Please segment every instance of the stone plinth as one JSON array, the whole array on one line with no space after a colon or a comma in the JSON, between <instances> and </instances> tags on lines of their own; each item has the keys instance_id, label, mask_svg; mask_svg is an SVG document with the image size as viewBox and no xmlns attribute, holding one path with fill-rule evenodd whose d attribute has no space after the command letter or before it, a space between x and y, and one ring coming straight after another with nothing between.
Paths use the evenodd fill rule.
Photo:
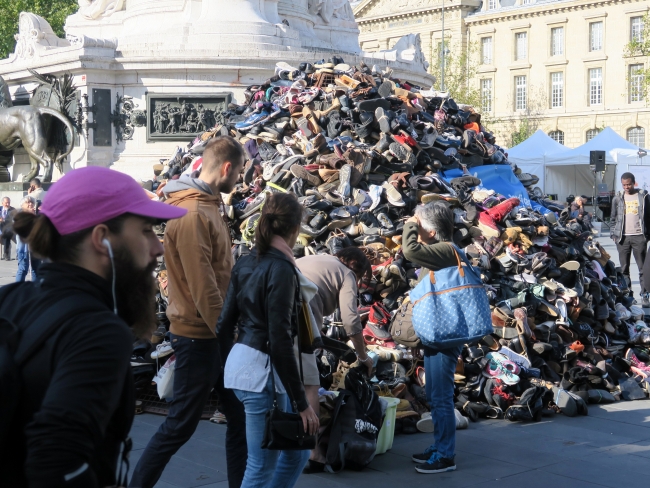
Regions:
<instances>
[{"instance_id":1,"label":"stone plinth","mask_svg":"<svg viewBox=\"0 0 650 488\"><path fill-rule=\"evenodd\" d=\"M428 87L434 80L426 71L418 41L403 42L405 55L394 51L371 58L362 55L358 40L359 30L347 0L128 0L117 0L103 13L94 2L68 18L66 24L67 39L56 41L48 36L46 44L39 40L39 32L21 31L19 36L30 49L25 49L0 62L0 73L10 86L13 97L28 96L35 85L27 68L54 75L71 72L82 95L88 95L88 122L109 123L103 130L111 133L109 144L98 145L92 127L88 132L90 137L71 153L69 167L88 165L112 166L139 179L151 179L153 164L170 156L178 145L186 145L192 137L182 142L147 138L147 127L136 125L128 129L133 137L125 139L126 130L119 123L130 118L118 101L126 97L137 110L147 110L147 99L173 94L201 95L228 94L233 101L242 102L246 86L260 84L274 75L276 62L283 61L295 67L304 62L313 62L340 54L350 66L362 62L392 67L395 76ZM98 101L92 98L99 92L103 93L102 115L91 112ZM23 170L21 155L17 154L14 177ZM151 124L152 118L146 114L141 118Z\"/></svg>"}]
</instances>

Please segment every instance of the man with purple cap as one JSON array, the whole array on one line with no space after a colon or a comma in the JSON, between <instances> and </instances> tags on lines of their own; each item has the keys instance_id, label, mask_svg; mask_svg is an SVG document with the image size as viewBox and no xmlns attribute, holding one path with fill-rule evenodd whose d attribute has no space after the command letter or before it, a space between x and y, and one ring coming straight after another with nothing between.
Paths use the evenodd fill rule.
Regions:
<instances>
[{"instance_id":1,"label":"man with purple cap","mask_svg":"<svg viewBox=\"0 0 650 488\"><path fill-rule=\"evenodd\" d=\"M120 451L128 453L130 446L128 437L134 414L134 401L130 362L134 338L148 335L156 323L154 270L164 250L152 227L157 223L182 217L186 210L150 200L140 186L129 176L106 168L88 167L71 171L53 185L44 199L40 214L21 212L14 218L14 230L36 255L47 260L40 267L38 281L11 284L0 289L0 319L17 327L16 347L0 350L0 356L10 354L19 374L11 405L2 405L9 417L0 419L0 469L3 486L38 488L89 488L126 485L126 474L116 475L118 463L122 474L125 457L118 459Z\"/></svg>"}]
</instances>

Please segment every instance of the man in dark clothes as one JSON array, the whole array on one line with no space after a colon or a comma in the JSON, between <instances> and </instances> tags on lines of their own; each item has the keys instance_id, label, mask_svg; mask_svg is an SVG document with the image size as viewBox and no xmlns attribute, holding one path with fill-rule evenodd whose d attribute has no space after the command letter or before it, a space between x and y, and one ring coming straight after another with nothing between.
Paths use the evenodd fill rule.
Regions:
<instances>
[{"instance_id":1,"label":"man in dark clothes","mask_svg":"<svg viewBox=\"0 0 650 488\"><path fill-rule=\"evenodd\" d=\"M149 333L156 322L154 302L155 292L153 273L163 249L152 227L156 222L182 217L187 211L150 200L139 185L129 176L106 168L88 167L72 171L55 184L47 194L40 214L21 212L15 216L14 230L34 253L52 261L41 266L37 282L16 283L0 289L0 316L23 330L18 348L37 339L33 331L70 304L71 313L61 314L61 323L53 322L54 330L22 365L20 370L22 391L14 417L0 422L10 421L5 439L0 439L0 485L13 488L102 488L126 483L125 477L116 479L120 449L128 450L128 437L134 414L134 398L130 367L133 338ZM78 205L92 200L96 205Z\"/></svg>"},{"instance_id":2,"label":"man in dark clothes","mask_svg":"<svg viewBox=\"0 0 650 488\"><path fill-rule=\"evenodd\" d=\"M650 301L644 279L644 266L647 250L647 242L650 235L650 195L644 190L636 188L635 176L631 173L627 172L621 176L621 183L624 191L617 194L612 201L610 232L610 236L617 245L621 270L631 289L630 267L631 257L633 253L639 272L639 279L642 292L642 306L646 308L650 307Z\"/></svg>"}]
</instances>

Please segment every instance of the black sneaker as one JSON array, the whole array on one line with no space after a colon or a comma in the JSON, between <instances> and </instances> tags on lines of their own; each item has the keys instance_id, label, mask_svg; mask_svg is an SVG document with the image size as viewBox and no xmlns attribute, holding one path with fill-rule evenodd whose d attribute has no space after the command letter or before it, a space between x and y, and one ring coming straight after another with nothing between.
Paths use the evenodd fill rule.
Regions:
<instances>
[{"instance_id":1,"label":"black sneaker","mask_svg":"<svg viewBox=\"0 0 650 488\"><path fill-rule=\"evenodd\" d=\"M426 463L430 458L431 460L432 455L438 451L433 446L429 446L423 453L420 453L412 455L412 460L416 463L421 464Z\"/></svg>"},{"instance_id":2,"label":"black sneaker","mask_svg":"<svg viewBox=\"0 0 650 488\"><path fill-rule=\"evenodd\" d=\"M456 466L453 459L439 458L435 457L433 462L428 461L417 466L415 468L417 472L425 474L433 474L446 472L456 470Z\"/></svg>"}]
</instances>

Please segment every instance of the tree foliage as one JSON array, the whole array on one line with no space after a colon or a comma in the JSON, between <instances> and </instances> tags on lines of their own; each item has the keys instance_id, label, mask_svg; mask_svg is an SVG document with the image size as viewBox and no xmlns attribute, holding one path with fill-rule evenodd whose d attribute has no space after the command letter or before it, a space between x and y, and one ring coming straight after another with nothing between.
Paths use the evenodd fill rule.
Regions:
<instances>
[{"instance_id":1,"label":"tree foliage","mask_svg":"<svg viewBox=\"0 0 650 488\"><path fill-rule=\"evenodd\" d=\"M457 42L452 42L448 38L445 42L444 91L448 91L450 95L456 102L473 106L477 111L481 111L481 96L480 91L474 81L478 71L478 44L470 43L465 46ZM436 77L434 89L442 91L442 53L440 44L434 51L431 64L433 73ZM489 114L483 114L482 119L484 125Z\"/></svg>"},{"instance_id":2,"label":"tree foliage","mask_svg":"<svg viewBox=\"0 0 650 488\"><path fill-rule=\"evenodd\" d=\"M14 50L15 44L14 36L18 31L18 26L19 14L24 11L33 13L46 19L50 24L55 32L62 38L64 34L63 27L66 17L76 12L78 8L78 4L77 0L0 0L0 59L6 58Z\"/></svg>"},{"instance_id":3,"label":"tree foliage","mask_svg":"<svg viewBox=\"0 0 650 488\"><path fill-rule=\"evenodd\" d=\"M512 116L496 121L499 122L502 128L500 136L506 146L511 148L519 144L527 139L531 136L539 129L548 105L548 99L545 91L543 87L539 87L531 86L527 98L526 109L515 111L512 101L509 102L509 111L513 112Z\"/></svg>"}]
</instances>

